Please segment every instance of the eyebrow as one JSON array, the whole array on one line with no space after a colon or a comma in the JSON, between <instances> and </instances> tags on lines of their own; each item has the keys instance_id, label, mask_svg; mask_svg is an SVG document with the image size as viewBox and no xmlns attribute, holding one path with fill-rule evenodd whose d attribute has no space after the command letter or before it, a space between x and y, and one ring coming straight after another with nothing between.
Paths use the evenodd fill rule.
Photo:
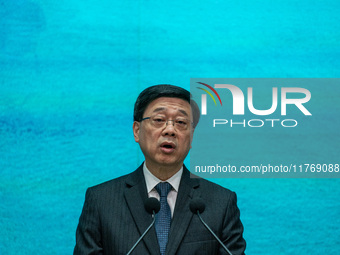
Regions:
<instances>
[{"instance_id":1,"label":"eyebrow","mask_svg":"<svg viewBox=\"0 0 340 255\"><path fill-rule=\"evenodd\" d=\"M155 109L154 108L153 112L159 112L164 111L167 109L164 107L160 107ZM186 116L188 116L189 118L189 116L185 110L179 109L178 111L185 115Z\"/></svg>"}]
</instances>

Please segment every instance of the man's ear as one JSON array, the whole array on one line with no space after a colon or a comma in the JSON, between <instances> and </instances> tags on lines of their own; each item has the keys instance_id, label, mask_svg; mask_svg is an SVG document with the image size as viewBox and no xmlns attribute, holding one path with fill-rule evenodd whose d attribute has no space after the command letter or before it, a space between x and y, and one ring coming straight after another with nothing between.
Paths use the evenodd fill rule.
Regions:
<instances>
[{"instance_id":1,"label":"man's ear","mask_svg":"<svg viewBox=\"0 0 340 255\"><path fill-rule=\"evenodd\" d=\"M191 139L190 144L190 150L192 147L192 143L194 132L195 129L193 128L190 135L191 136L190 139Z\"/></svg>"},{"instance_id":2,"label":"man's ear","mask_svg":"<svg viewBox=\"0 0 340 255\"><path fill-rule=\"evenodd\" d=\"M139 136L140 126L140 122L134 121L133 124L133 130L134 138L137 143L139 142Z\"/></svg>"}]
</instances>

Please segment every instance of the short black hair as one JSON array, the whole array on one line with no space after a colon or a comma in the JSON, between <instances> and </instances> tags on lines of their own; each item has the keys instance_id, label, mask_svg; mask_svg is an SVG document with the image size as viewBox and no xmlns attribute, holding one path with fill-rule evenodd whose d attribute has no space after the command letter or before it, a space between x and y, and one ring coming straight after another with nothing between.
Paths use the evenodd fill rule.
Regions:
<instances>
[{"instance_id":1,"label":"short black hair","mask_svg":"<svg viewBox=\"0 0 340 255\"><path fill-rule=\"evenodd\" d=\"M135 103L134 108L134 121L140 122L146 109L151 102L158 98L163 97L167 97L178 98L182 99L190 104L193 116L193 127L195 128L199 120L200 116L200 111L195 101L191 97L190 92L180 87L172 85L166 84L162 84L158 85L155 85L147 88L140 93Z\"/></svg>"}]
</instances>

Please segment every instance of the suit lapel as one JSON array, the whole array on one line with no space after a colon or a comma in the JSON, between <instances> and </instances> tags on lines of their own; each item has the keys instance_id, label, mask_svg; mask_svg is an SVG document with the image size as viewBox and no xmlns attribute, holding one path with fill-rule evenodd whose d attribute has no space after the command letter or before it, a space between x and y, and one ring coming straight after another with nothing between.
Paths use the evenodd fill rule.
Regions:
<instances>
[{"instance_id":1,"label":"suit lapel","mask_svg":"<svg viewBox=\"0 0 340 255\"><path fill-rule=\"evenodd\" d=\"M166 254L175 254L184 236L189 225L193 215L189 208L189 205L192 198L197 195L194 190L200 185L197 179L190 179L190 173L184 165L183 173L181 181L178 192L178 196L176 202L173 218L171 225L167 247Z\"/></svg>"},{"instance_id":2,"label":"suit lapel","mask_svg":"<svg viewBox=\"0 0 340 255\"><path fill-rule=\"evenodd\" d=\"M138 169L129 176L126 181L125 198L127 204L133 217L135 223L138 229L140 234L142 234L152 222L152 217L145 211L144 204L145 200L148 198L144 176L142 170L142 164ZM146 235L143 240L148 249L150 254L159 255L159 248L156 233L153 226Z\"/></svg>"}]
</instances>

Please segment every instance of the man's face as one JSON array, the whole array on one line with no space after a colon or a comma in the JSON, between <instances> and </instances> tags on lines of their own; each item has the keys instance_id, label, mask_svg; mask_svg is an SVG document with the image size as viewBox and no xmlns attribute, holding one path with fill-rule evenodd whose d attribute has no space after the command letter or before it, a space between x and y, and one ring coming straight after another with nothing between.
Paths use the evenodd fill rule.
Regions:
<instances>
[{"instance_id":1,"label":"man's face","mask_svg":"<svg viewBox=\"0 0 340 255\"><path fill-rule=\"evenodd\" d=\"M170 167L179 170L191 147L191 139L193 132L192 126L189 122L189 126L185 131L175 127L173 121L169 121L165 127L155 127L150 119L147 119L140 122L134 121L133 128L135 141L138 142L145 157L145 163L149 169L162 169L165 167ZM191 105L186 101L178 98L162 97L151 102L146 109L142 117L158 116L166 119L167 120L174 120L180 118L185 118L192 122Z\"/></svg>"}]
</instances>

